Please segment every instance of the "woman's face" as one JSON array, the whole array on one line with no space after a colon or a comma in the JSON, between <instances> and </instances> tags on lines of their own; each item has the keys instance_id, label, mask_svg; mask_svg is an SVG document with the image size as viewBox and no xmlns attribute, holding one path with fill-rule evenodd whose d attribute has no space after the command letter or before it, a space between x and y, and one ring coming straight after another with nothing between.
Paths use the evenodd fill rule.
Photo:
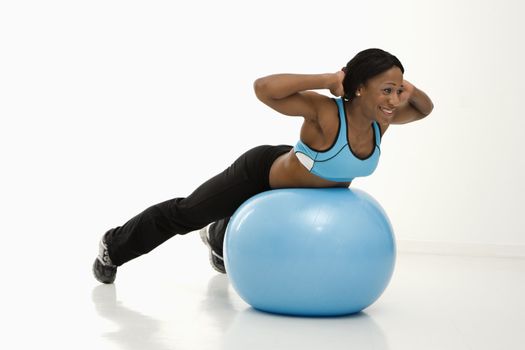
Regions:
<instances>
[{"instance_id":1,"label":"woman's face","mask_svg":"<svg viewBox=\"0 0 525 350\"><path fill-rule=\"evenodd\" d=\"M390 124L396 112L396 108L400 103L400 96L403 89L403 74L399 68L395 66L388 70L370 79L356 91L361 95L358 98L364 113L367 117L382 124Z\"/></svg>"}]
</instances>

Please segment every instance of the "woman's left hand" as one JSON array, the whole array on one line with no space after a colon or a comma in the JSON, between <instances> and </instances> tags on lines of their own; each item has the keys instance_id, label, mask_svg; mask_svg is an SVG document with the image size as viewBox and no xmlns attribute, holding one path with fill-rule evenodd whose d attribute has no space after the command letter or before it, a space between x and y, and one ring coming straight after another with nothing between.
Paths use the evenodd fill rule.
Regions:
<instances>
[{"instance_id":1,"label":"woman's left hand","mask_svg":"<svg viewBox=\"0 0 525 350\"><path fill-rule=\"evenodd\" d=\"M403 90L400 95L400 104L404 104L408 102L413 93L415 89L414 85L409 82L410 81L404 80L403 81Z\"/></svg>"}]
</instances>

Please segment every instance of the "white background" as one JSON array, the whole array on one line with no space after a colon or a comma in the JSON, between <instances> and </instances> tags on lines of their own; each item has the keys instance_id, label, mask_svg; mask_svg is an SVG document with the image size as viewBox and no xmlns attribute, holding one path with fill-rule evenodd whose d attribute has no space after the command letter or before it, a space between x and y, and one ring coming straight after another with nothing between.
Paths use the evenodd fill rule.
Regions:
<instances>
[{"instance_id":1,"label":"white background","mask_svg":"<svg viewBox=\"0 0 525 350\"><path fill-rule=\"evenodd\" d=\"M19 265L6 276L20 276L20 269L30 268L35 279L47 278L45 273L34 274L34 268L53 262L81 261L87 270L97 251L97 240L107 229L117 226L152 204L175 197L188 195L196 186L223 169L248 148L261 144L296 143L302 119L282 116L260 103L253 94L252 83L256 78L273 73L320 73L337 71L360 50L378 46L396 55L406 67L405 78L429 94L435 104L434 113L423 121L390 128L383 140L381 163L372 177L355 180L353 185L369 192L382 204L389 215L399 241L516 247L523 253L525 234L522 224L525 169L521 132L525 124L523 116L523 92L525 51L521 21L525 8L521 1L346 1L3 1L0 6L0 97L1 201L3 249L2 260Z\"/></svg>"}]
</instances>

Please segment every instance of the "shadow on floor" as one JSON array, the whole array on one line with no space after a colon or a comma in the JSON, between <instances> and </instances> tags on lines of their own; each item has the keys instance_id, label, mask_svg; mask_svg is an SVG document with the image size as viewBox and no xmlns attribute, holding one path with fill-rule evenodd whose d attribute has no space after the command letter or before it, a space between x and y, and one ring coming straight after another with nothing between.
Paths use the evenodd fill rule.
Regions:
<instances>
[{"instance_id":1,"label":"shadow on floor","mask_svg":"<svg viewBox=\"0 0 525 350\"><path fill-rule=\"evenodd\" d=\"M209 279L206 294L199 306L199 310L206 315L210 326L218 330L222 335L213 348L230 350L239 349L287 349L300 347L304 349L314 349L327 348L332 350L345 349L388 349L388 343L381 329L371 317L363 312L357 314L341 317L312 318L277 315L261 312L251 308L240 310L235 308L232 302L231 293L235 293L230 287L227 276L215 275ZM120 327L117 331L104 335L124 349L135 349L162 350L171 348L158 340L164 338L160 332L162 322L125 307L117 302L115 285L99 285L93 289L92 300L99 315L116 323Z\"/></svg>"}]
</instances>

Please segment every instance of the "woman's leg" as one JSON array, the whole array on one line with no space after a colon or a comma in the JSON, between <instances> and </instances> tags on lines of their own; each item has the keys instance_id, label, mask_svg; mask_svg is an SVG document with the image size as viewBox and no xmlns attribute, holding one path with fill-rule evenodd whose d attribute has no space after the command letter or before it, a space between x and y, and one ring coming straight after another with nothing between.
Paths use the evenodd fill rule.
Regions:
<instances>
[{"instance_id":1,"label":"woman's leg","mask_svg":"<svg viewBox=\"0 0 525 350\"><path fill-rule=\"evenodd\" d=\"M279 156L290 151L293 146L283 145L277 146L262 146L260 152L253 157L249 158L248 161L247 168L252 171L252 175L263 187L263 191L270 190L269 177L270 170L273 163ZM211 264L216 265L223 264L223 246L226 229L230 219L229 216L216 221L211 224L201 236L205 239L212 250L212 254L220 260L213 259ZM214 266L215 269L219 271L222 266Z\"/></svg>"},{"instance_id":2,"label":"woman's leg","mask_svg":"<svg viewBox=\"0 0 525 350\"><path fill-rule=\"evenodd\" d=\"M179 197L151 206L121 226L109 230L103 237L101 241L99 255L93 266L95 277L103 283L112 283L116 274L116 267L143 254L147 253L176 234L183 235L189 232L197 230L212 222L225 218L229 218L242 203L256 194L269 189L268 176L270 168L274 158L290 149L290 146L260 146L250 150L242 155L227 169L201 185L189 196L185 198ZM217 236L212 239L222 248L222 239Z\"/></svg>"},{"instance_id":3,"label":"woman's leg","mask_svg":"<svg viewBox=\"0 0 525 350\"><path fill-rule=\"evenodd\" d=\"M130 260L148 252L175 235L183 235L201 228L214 221L231 216L238 207L246 200L261 191L258 185L252 181L245 165L246 159L254 150L252 149L241 156L227 169L199 186L192 194L185 198L179 197L159 203L148 208L121 226L109 230L105 237L107 242L109 257L114 265L119 266Z\"/></svg>"}]
</instances>

